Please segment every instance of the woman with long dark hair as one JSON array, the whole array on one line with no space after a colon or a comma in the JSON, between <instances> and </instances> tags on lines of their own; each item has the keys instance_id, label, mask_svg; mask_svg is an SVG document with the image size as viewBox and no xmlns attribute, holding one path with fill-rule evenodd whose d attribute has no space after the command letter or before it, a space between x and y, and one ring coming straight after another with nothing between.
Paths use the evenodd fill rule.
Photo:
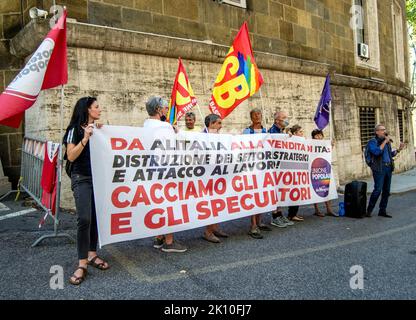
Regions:
<instances>
[{"instance_id":1,"label":"woman with long dark hair","mask_svg":"<svg viewBox=\"0 0 416 320\"><path fill-rule=\"evenodd\" d=\"M94 122L99 119L101 110L95 97L83 97L77 101L68 127L64 136L63 143L66 147L66 159L72 163L71 176L71 188L73 192L78 216L77 221L77 236L78 266L69 281L74 285L79 285L84 281L87 275L87 265L106 271L109 267L108 263L97 255L97 249L98 235L94 196L91 169L89 140L93 132L94 126Z\"/></svg>"}]
</instances>

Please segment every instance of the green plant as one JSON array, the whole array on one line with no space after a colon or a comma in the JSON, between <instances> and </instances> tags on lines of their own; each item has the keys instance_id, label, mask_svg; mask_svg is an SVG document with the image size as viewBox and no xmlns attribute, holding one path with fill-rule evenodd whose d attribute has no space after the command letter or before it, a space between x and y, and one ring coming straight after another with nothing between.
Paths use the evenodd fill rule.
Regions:
<instances>
[{"instance_id":1,"label":"green plant","mask_svg":"<svg viewBox=\"0 0 416 320\"><path fill-rule=\"evenodd\" d=\"M407 19L412 31L414 37L415 34L416 36L416 0L407 0L406 3Z\"/></svg>"}]
</instances>

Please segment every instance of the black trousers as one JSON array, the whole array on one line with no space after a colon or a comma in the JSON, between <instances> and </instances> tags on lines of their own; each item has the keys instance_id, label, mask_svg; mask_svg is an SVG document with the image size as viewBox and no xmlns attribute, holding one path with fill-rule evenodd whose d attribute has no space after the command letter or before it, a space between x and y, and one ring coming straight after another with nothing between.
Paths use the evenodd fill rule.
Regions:
<instances>
[{"instance_id":1,"label":"black trousers","mask_svg":"<svg viewBox=\"0 0 416 320\"><path fill-rule=\"evenodd\" d=\"M292 218L296 216L298 212L299 208L299 206L290 206L288 209L288 218Z\"/></svg>"},{"instance_id":2,"label":"black trousers","mask_svg":"<svg viewBox=\"0 0 416 320\"><path fill-rule=\"evenodd\" d=\"M78 174L72 174L71 179L71 187L74 196L77 214L78 214L77 223L77 244L78 258L79 260L88 258L88 251L96 251L97 249L98 235L96 213L93 188L92 180L92 176L85 176Z\"/></svg>"}]
</instances>

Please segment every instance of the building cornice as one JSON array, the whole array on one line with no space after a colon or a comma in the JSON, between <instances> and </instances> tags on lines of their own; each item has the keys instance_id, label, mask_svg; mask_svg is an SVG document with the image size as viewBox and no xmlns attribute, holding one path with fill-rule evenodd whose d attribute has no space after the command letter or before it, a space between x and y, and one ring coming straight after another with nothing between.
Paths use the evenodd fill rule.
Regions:
<instances>
[{"instance_id":1,"label":"building cornice","mask_svg":"<svg viewBox=\"0 0 416 320\"><path fill-rule=\"evenodd\" d=\"M173 58L181 57L183 59L216 63L222 63L230 47L206 41L195 40L115 28L76 22L68 18L67 27L67 37L68 47L82 48L133 53ZM412 102L414 97L410 94L410 88L400 87L377 80L343 75L334 73L334 69L328 64L314 61L306 60L275 54L255 51L256 62L259 68L280 71L296 73L314 76L325 76L328 72L332 74L331 81L333 85L359 88L383 92L400 96ZM36 21L32 20L10 41L10 53L21 58L25 58L35 51L37 47L49 30L49 24L45 21Z\"/></svg>"}]
</instances>

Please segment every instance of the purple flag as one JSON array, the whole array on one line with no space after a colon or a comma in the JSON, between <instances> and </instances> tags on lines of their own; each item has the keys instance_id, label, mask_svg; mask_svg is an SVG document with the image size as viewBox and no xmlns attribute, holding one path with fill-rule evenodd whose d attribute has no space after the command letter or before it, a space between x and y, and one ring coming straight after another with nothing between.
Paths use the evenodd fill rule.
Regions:
<instances>
[{"instance_id":1,"label":"purple flag","mask_svg":"<svg viewBox=\"0 0 416 320\"><path fill-rule=\"evenodd\" d=\"M330 117L330 109L331 95L330 80L330 76L328 73L325 83L317 109L314 118L314 120L317 126L320 130L322 130L328 125Z\"/></svg>"}]
</instances>

